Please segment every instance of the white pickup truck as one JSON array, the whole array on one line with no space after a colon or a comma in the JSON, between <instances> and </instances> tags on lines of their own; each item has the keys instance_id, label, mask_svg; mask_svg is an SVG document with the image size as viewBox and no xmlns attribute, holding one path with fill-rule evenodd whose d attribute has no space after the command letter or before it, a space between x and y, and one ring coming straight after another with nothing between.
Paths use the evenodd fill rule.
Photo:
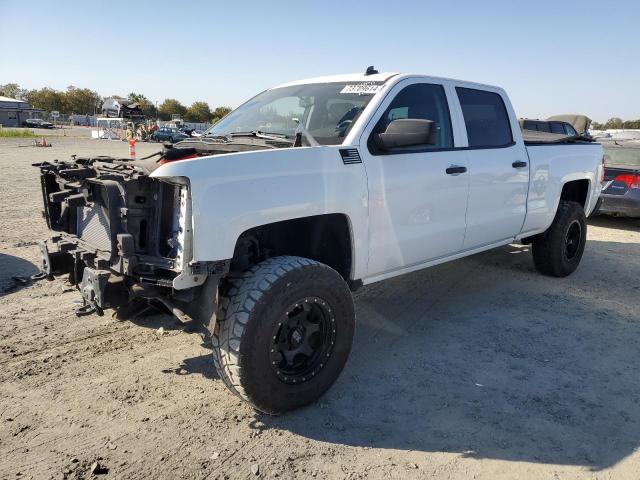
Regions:
<instances>
[{"instance_id":1,"label":"white pickup truck","mask_svg":"<svg viewBox=\"0 0 640 480\"><path fill-rule=\"evenodd\" d=\"M498 87L421 75L381 73L369 68L366 73L319 78L291 83L262 92L229 114L200 138L183 141L154 158L135 161L105 157L83 158L40 164L46 219L55 236L41 243L44 267L49 275L68 273L85 300L79 315L116 307L119 317L133 316L151 305L167 310L189 325L205 324L211 334L216 369L228 388L260 410L274 415L313 402L331 387L346 363L356 323L350 289L514 242L532 243L533 263L542 274L559 277L571 274L580 263L586 240L586 218L594 208L601 190L603 153L600 145L577 137L553 136L525 140L506 93Z\"/></svg>"}]
</instances>

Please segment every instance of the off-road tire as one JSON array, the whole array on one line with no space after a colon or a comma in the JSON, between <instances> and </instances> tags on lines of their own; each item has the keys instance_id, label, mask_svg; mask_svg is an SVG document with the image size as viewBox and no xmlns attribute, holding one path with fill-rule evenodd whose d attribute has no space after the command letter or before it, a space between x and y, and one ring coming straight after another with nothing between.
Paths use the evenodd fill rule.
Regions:
<instances>
[{"instance_id":1,"label":"off-road tire","mask_svg":"<svg viewBox=\"0 0 640 480\"><path fill-rule=\"evenodd\" d=\"M228 279L228 289L219 299L218 314L214 324L209 326L212 338L214 363L219 376L230 390L258 410L270 414L280 414L314 402L328 390L342 371L351 349L355 323L353 302L349 288L340 274L326 265L306 258L290 256L282 256L269 259L252 267L239 277ZM309 297L323 299L328 305L335 321L335 336L330 354L319 371L299 384L284 383L270 363L270 344L274 328L279 324L289 305Z\"/></svg>"},{"instance_id":2,"label":"off-road tire","mask_svg":"<svg viewBox=\"0 0 640 480\"><path fill-rule=\"evenodd\" d=\"M532 251L535 267L542 274L558 277L566 277L575 271L579 264L583 254L586 242L587 225L583 206L576 202L561 200L553 222L547 231L534 239L532 243ZM570 228L574 235L579 241L572 256L567 254L567 245ZM579 234L574 233L579 227Z\"/></svg>"}]
</instances>

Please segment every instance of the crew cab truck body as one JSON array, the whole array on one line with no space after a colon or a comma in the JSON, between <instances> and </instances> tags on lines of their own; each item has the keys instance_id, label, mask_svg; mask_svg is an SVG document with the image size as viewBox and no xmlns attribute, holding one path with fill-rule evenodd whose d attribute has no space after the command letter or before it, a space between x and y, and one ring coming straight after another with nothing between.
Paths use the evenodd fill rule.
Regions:
<instances>
[{"instance_id":1,"label":"crew cab truck body","mask_svg":"<svg viewBox=\"0 0 640 480\"><path fill-rule=\"evenodd\" d=\"M500 88L454 80L407 74L381 74L369 71L364 75L346 75L296 82L265 91L235 110L200 138L181 142L155 162L131 162L100 158L41 164L46 211L50 227L58 232L52 241L41 244L48 273L69 273L82 292L88 311L117 306L124 317L139 303L162 304L183 321L206 323L212 339L215 365L223 381L235 393L265 413L279 413L313 402L331 386L344 366L351 346L355 320L350 289L517 241L531 243L535 265L544 275L565 276L576 270L586 241L586 217L591 213L600 194L603 150L598 144L570 137L525 141L506 93Z\"/></svg>"}]
</instances>

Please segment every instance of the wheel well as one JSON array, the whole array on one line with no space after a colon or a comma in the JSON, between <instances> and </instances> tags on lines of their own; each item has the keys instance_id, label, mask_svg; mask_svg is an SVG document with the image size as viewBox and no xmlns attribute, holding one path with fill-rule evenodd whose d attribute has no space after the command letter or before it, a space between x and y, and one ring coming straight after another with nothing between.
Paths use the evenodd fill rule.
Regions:
<instances>
[{"instance_id":1,"label":"wheel well","mask_svg":"<svg viewBox=\"0 0 640 480\"><path fill-rule=\"evenodd\" d=\"M560 198L561 200L574 201L580 204L585 208L587 196L589 188L589 180L584 180L578 180L567 182L563 187Z\"/></svg>"},{"instance_id":2,"label":"wheel well","mask_svg":"<svg viewBox=\"0 0 640 480\"><path fill-rule=\"evenodd\" d=\"M256 227L243 232L237 241L230 267L231 271L243 271L255 264L272 257L284 255L292 255L306 257L323 263L335 269L347 282L350 278L353 260L350 228L347 217L342 214L328 214L283 221Z\"/></svg>"}]
</instances>

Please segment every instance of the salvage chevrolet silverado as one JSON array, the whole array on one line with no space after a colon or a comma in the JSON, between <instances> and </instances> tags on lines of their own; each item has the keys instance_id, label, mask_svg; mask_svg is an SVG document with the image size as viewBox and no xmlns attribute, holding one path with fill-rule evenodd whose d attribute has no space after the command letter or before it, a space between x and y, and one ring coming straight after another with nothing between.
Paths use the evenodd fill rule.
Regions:
<instances>
[{"instance_id":1,"label":"salvage chevrolet silverado","mask_svg":"<svg viewBox=\"0 0 640 480\"><path fill-rule=\"evenodd\" d=\"M134 161L105 157L81 158L40 164L46 218L54 237L41 243L44 267L49 275L67 274L83 295L84 306L79 313L99 312L112 306L123 317L132 316L140 306L161 305L187 324L205 323L212 337L214 366L229 389L261 411L276 414L313 402L331 386L345 365L352 343L355 321L351 289L517 241L532 245L534 265L541 273L562 278L576 270L587 240L585 218L593 211L600 193L603 171L601 146L578 137L540 133L525 139L505 91L497 87L420 75L379 73L370 68L365 75L346 75L295 82L263 92L235 110L199 138L184 140L157 157Z\"/></svg>"}]
</instances>

